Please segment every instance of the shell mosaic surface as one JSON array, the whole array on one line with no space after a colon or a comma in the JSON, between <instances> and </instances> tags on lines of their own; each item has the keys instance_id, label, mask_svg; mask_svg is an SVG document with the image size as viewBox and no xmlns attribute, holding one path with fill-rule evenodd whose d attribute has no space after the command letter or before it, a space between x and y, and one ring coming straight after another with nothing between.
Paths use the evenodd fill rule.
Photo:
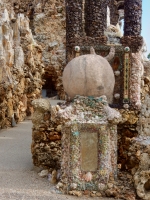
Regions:
<instances>
[{"instance_id":1,"label":"shell mosaic surface","mask_svg":"<svg viewBox=\"0 0 150 200\"><path fill-rule=\"evenodd\" d=\"M98 98L77 96L74 100L74 102L67 102L61 105L51 106L51 108L45 112L37 125L37 131L33 129L33 141L32 150L34 162L37 166L41 166L49 168L55 168L60 169L60 162L62 171L61 178L62 182L58 183L57 187L63 192L78 196L84 194L96 195L120 198L121 199L136 199L136 194L135 189L137 190L137 194L142 198L149 198L145 188L145 184L141 185L142 177L141 173L147 174L148 167L145 171L144 168L145 164L142 163L143 153L147 152L149 155L149 123L150 115L149 109L150 105L149 100L150 99L149 94L149 76L148 72L144 72L144 82L142 88L142 106L140 112L135 109L131 111L128 107L117 111L109 107L106 98L103 96ZM81 124L85 124L84 128L86 129L87 124L94 126L98 133L99 128L109 130L109 142L111 148L107 148L107 142L106 137L100 137L105 142L100 144L103 153L107 152L111 149L110 155L111 159L111 164L105 166L111 166L110 171L114 173L109 173L109 179L104 170L101 170L102 177L106 177L106 179L97 179L101 181L96 185L92 185L93 182L97 181L96 177L100 173L91 171L83 171L83 175L81 168L82 161L79 155L81 148L81 143L80 139L83 132L79 129ZM70 167L74 167L80 170L70 171ZM70 149L69 143L74 144L73 149ZM146 180L144 174L144 183L148 183L148 177ZM93 188L100 190L93 194ZM71 159L74 159L74 164L69 164ZM83 190L85 187L84 181L88 190ZM34 111L41 111L38 107ZM77 177L74 182L73 176ZM108 160L103 160L106 165L107 161ZM120 125L116 124L121 120ZM70 155L68 156L60 156L62 155ZM117 148L118 150L118 157L117 154ZM40 107L42 104L38 104ZM39 138L42 136L43 139ZM72 155L73 152L75 156ZM116 181L116 176L118 177ZM98 141L100 140L99 136Z\"/></svg>"},{"instance_id":2,"label":"shell mosaic surface","mask_svg":"<svg viewBox=\"0 0 150 200\"><path fill-rule=\"evenodd\" d=\"M65 1L54 0L52 5L51 0L44 1L18 0L13 1L5 0L0 0L0 10L2 15L0 17L1 25L0 29L2 36L0 39L1 44L0 95L0 128L6 128L12 125L15 117L16 122L21 121L27 116L32 114L34 105L32 145L33 164L51 172L52 169L59 170L60 168L61 153L69 155L69 160L74 159L74 165L70 165L72 167L76 164L78 169L83 162L77 153L80 153L81 138L86 132L77 126L80 120L88 134L94 134L89 130L88 126L95 126L95 133L99 135L98 140L102 139L103 143L99 143L102 152L97 159L101 159L106 166L112 166L108 169L114 173L109 175L109 179L107 184L103 183L108 179L103 170L101 169L102 179L98 185L92 185L94 181L99 174L95 172L83 170L82 177L78 170L71 173L65 169L69 164L68 158L63 157L64 161L63 178L63 184L58 184L66 191L70 194L80 196L82 192L77 190L85 188L90 189L97 188L102 192L84 190L82 194L94 196L102 196L113 197L117 199L135 200L137 198L150 200L150 188L149 184L150 168L150 72L150 60L143 60L141 49L143 43L143 39L140 35L141 23L141 7L142 0L126 0L124 5L124 1L110 1L110 23L114 26L110 26L110 30L118 31L115 27L118 22L119 16L117 11L120 6L125 8L125 35L121 38L116 38L117 32L115 32L114 37L104 35L103 31L106 25L106 20L98 20L103 16L102 13L106 11L106 6L94 5L97 1L95 0L68 0L69 6L69 13L67 20L73 21L66 24ZM116 126L120 118L114 118L115 112L108 105L104 105L105 99L101 101L90 98L76 98L74 103L67 103L63 105L58 105L51 108L46 99L40 100L33 105L30 104L32 100L40 97L42 86L46 77L49 81L52 79L60 99L66 99L62 84L62 74L63 70L66 65L66 53L68 61L78 55L88 54L92 45L96 53L106 57L108 54L112 44L115 48L115 55L110 62L114 70L116 80L116 84L114 94L114 107L119 109L122 119L120 124ZM124 47L130 47L130 60L129 73L127 75L130 80L127 90L129 103L125 103L122 108L124 90L126 86L123 83L125 79L124 66ZM98 127L105 129L109 132L109 137L102 135L100 136ZM84 20L92 25L92 30L90 33L90 26L85 25L87 35L83 32ZM107 154L110 150L111 163L107 163L108 160L101 156ZM78 8L82 7L81 2L85 3L85 14ZM77 145L71 149L67 146L70 142ZM79 174L77 183L72 180L74 176ZM101 30L93 25L102 23ZM61 128L64 123L68 124L63 130L63 135ZM118 147L118 167L116 153ZM66 32L67 25L67 41L65 40ZM88 8L92 5L92 13ZM98 6L102 12L96 11ZM76 45L80 49L73 49ZM69 180L71 184L68 186L67 181ZM87 184L84 187L82 180ZM116 173L118 177L115 182ZM109 143L111 148L107 148ZM72 154L76 154L75 159ZM91 24L90 20L95 23ZM46 72L47 76L43 76Z\"/></svg>"},{"instance_id":3,"label":"shell mosaic surface","mask_svg":"<svg viewBox=\"0 0 150 200\"><path fill-rule=\"evenodd\" d=\"M98 98L77 96L71 104L70 112L66 109L58 111L58 116L65 119L62 128L62 155L61 170L62 172L61 181L63 184L63 190L67 193L73 189L80 190L85 191L83 190L97 191L102 190L100 185L107 185L110 177L116 178L117 160L117 152L116 154L117 146L117 124L121 119L119 112L113 109L109 108L106 97L104 96ZM83 170L82 165L82 161L81 150L83 147L81 141L81 134L86 133L90 143L90 137L88 134L96 133L97 137L97 149L98 153L97 162L97 167L95 171L87 171Z\"/></svg>"},{"instance_id":4,"label":"shell mosaic surface","mask_svg":"<svg viewBox=\"0 0 150 200\"><path fill-rule=\"evenodd\" d=\"M143 42L142 36L140 36L141 32L142 0L127 0L124 4L124 1L104 1L98 2L94 0L88 1L84 1L82 0L73 2L69 0L70 1L66 1L66 15L67 13L66 24L67 35L66 44L66 52L67 62L73 59L74 57L82 55L89 54L89 50L92 45L96 49L96 53L105 57L108 53L108 49L114 46L116 50L119 50L119 53L115 53L114 58L110 62L116 76L115 82L116 81L114 93L113 106L115 108L121 108L124 106L125 109L131 107L135 109L139 109L140 105L140 84L139 69L134 75L133 71L140 65L134 64L132 66L132 58L131 53L138 53L141 49ZM122 35L119 25L121 23L120 19L124 18L124 35ZM122 8L118 10L122 12L121 17L117 9L121 6ZM77 45L78 50L74 49ZM138 61L133 59L135 63ZM109 7L109 13L107 8ZM110 37L111 34L114 35Z\"/></svg>"},{"instance_id":5,"label":"shell mosaic surface","mask_svg":"<svg viewBox=\"0 0 150 200\"><path fill-rule=\"evenodd\" d=\"M91 97L87 97L79 96L77 95L74 99L73 103L72 103L64 108L65 109L58 108L58 112L57 117L59 119L64 123L71 123L71 121L80 121L80 123L97 123L102 124L107 122L108 121L112 121L114 124L119 122L121 117L120 113L116 111L116 110L109 107L106 96L96 97L98 98ZM52 113L54 108L53 109L52 107Z\"/></svg>"},{"instance_id":6,"label":"shell mosaic surface","mask_svg":"<svg viewBox=\"0 0 150 200\"><path fill-rule=\"evenodd\" d=\"M114 97L111 106L115 108L122 108L122 107L126 109L130 107L131 108L139 110L141 105L140 95L141 87L141 80L143 73L142 55L141 52L135 53L133 53L131 49L127 46L125 48L122 46L117 46L117 44L114 48L115 51L113 56L109 61L109 62L113 69L115 77ZM107 55L109 55L109 50L111 53L111 47L109 46L93 44L94 49L97 54L107 58ZM82 55L87 54L90 52L90 44L86 44L82 45L82 41L83 42L86 43L86 41L82 40L80 47L79 45L80 51L78 52L78 56Z\"/></svg>"},{"instance_id":7,"label":"shell mosaic surface","mask_svg":"<svg viewBox=\"0 0 150 200\"><path fill-rule=\"evenodd\" d=\"M140 109L141 107L141 81L144 71L143 65L142 62L140 58L140 53L132 53L132 65L131 69L130 86L130 95L131 103L135 109Z\"/></svg>"}]
</instances>

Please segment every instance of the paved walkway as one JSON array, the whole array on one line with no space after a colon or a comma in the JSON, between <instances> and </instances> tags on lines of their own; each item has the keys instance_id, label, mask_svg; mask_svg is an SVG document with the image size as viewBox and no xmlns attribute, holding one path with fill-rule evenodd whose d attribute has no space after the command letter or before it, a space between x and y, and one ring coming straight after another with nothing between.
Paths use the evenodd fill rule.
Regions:
<instances>
[{"instance_id":1,"label":"paved walkway","mask_svg":"<svg viewBox=\"0 0 150 200\"><path fill-rule=\"evenodd\" d=\"M32 124L30 120L27 120L17 125L17 127L12 128L5 130L0 130L0 200L74 200L79 199L84 200L89 198L83 197L80 198L71 196L56 194L54 191L53 187L46 178L40 178L37 173L34 169L32 162L31 154L30 150L32 130ZM91 198L94 199L106 199L104 198Z\"/></svg>"}]
</instances>

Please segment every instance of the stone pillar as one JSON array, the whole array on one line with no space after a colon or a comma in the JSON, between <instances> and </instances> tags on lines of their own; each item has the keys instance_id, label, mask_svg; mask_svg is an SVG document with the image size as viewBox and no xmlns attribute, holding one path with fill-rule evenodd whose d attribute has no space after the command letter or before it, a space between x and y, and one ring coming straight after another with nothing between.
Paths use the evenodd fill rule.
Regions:
<instances>
[{"instance_id":1,"label":"stone pillar","mask_svg":"<svg viewBox=\"0 0 150 200\"><path fill-rule=\"evenodd\" d=\"M82 0L66 0L66 35L67 43L69 43L71 39L75 38L82 35Z\"/></svg>"},{"instance_id":2,"label":"stone pillar","mask_svg":"<svg viewBox=\"0 0 150 200\"><path fill-rule=\"evenodd\" d=\"M110 13L110 24L114 25L115 27L118 22L119 20L119 15L118 11L117 6L114 1L111 0L110 5L109 3Z\"/></svg>"},{"instance_id":3,"label":"stone pillar","mask_svg":"<svg viewBox=\"0 0 150 200\"><path fill-rule=\"evenodd\" d=\"M90 18L90 15L91 17L90 12L90 0L86 0L84 6L84 18L85 28L84 26L86 35L89 35L88 30L89 32L89 26L90 20L89 22Z\"/></svg>"},{"instance_id":4,"label":"stone pillar","mask_svg":"<svg viewBox=\"0 0 150 200\"><path fill-rule=\"evenodd\" d=\"M125 0L124 5L124 37L121 38L121 42L124 47L130 47L130 48L133 54L134 53L138 52L142 48L143 42L143 38L141 35L141 27L142 9L142 0Z\"/></svg>"},{"instance_id":5,"label":"stone pillar","mask_svg":"<svg viewBox=\"0 0 150 200\"><path fill-rule=\"evenodd\" d=\"M87 35L94 38L95 37L99 37L104 35L104 28L106 28L107 22L107 6L105 2L104 4L103 0L102 1L94 0L86 0L85 5L85 31ZM106 2L106 0L104 1Z\"/></svg>"},{"instance_id":6,"label":"stone pillar","mask_svg":"<svg viewBox=\"0 0 150 200\"><path fill-rule=\"evenodd\" d=\"M142 0L125 0L124 7L124 13L125 11L124 18L124 36L140 36L141 32L141 25L142 9Z\"/></svg>"}]
</instances>

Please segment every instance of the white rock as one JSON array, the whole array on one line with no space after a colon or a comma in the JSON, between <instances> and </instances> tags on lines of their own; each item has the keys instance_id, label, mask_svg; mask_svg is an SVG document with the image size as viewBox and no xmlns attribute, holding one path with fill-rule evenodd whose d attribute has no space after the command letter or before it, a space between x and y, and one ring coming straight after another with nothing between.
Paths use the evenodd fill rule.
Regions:
<instances>
[{"instance_id":1,"label":"white rock","mask_svg":"<svg viewBox=\"0 0 150 200\"><path fill-rule=\"evenodd\" d=\"M39 176L43 178L48 176L48 172L49 174L48 170L43 170L39 173L38 174Z\"/></svg>"}]
</instances>

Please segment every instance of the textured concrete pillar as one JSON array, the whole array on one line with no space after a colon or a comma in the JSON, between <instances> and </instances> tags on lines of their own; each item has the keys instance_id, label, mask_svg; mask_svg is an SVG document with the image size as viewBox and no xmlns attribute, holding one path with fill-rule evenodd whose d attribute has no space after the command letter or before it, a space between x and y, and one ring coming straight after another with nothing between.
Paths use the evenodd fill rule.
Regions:
<instances>
[{"instance_id":1,"label":"textured concrete pillar","mask_svg":"<svg viewBox=\"0 0 150 200\"><path fill-rule=\"evenodd\" d=\"M72 39L82 35L82 0L66 0L66 37L68 43L71 39Z\"/></svg>"},{"instance_id":2,"label":"textured concrete pillar","mask_svg":"<svg viewBox=\"0 0 150 200\"><path fill-rule=\"evenodd\" d=\"M84 6L84 18L85 28L85 32L87 36L89 35L88 30L89 32L89 26L90 20L89 22L90 18L90 15L89 17L90 13L90 0L86 0Z\"/></svg>"},{"instance_id":3,"label":"textured concrete pillar","mask_svg":"<svg viewBox=\"0 0 150 200\"><path fill-rule=\"evenodd\" d=\"M124 36L139 36L141 33L141 26L142 10L142 0L125 0L124 5L124 13L125 11L124 18Z\"/></svg>"},{"instance_id":4,"label":"textured concrete pillar","mask_svg":"<svg viewBox=\"0 0 150 200\"><path fill-rule=\"evenodd\" d=\"M110 24L117 26L115 25L117 24L119 19L119 15L118 11L117 6L113 0L111 0L109 5L110 11Z\"/></svg>"},{"instance_id":5,"label":"textured concrete pillar","mask_svg":"<svg viewBox=\"0 0 150 200\"><path fill-rule=\"evenodd\" d=\"M87 35L87 36L94 37L99 37L104 35L104 28L106 27L107 21L106 17L107 15L107 7L106 3L103 3L103 0L86 0L85 5L85 31Z\"/></svg>"}]
</instances>

